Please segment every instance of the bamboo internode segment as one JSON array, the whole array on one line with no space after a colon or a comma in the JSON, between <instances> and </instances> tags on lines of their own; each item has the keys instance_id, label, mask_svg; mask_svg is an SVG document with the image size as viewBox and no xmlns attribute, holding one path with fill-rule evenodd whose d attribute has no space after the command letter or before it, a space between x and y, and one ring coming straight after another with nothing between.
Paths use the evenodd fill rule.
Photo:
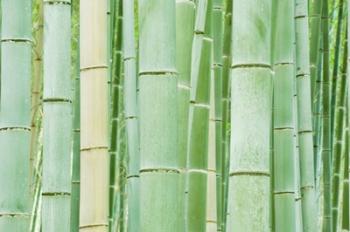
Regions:
<instances>
[{"instance_id":1,"label":"bamboo internode segment","mask_svg":"<svg viewBox=\"0 0 350 232\"><path fill-rule=\"evenodd\" d=\"M88 1L82 1L80 5L80 36L85 39L80 40L80 66L82 70L80 75L81 107L81 172L80 211L80 231L108 231L108 204L109 166L108 143L108 103L107 98L108 94L107 81L107 1L93 0Z\"/></svg>"},{"instance_id":2,"label":"bamboo internode segment","mask_svg":"<svg viewBox=\"0 0 350 232\"><path fill-rule=\"evenodd\" d=\"M31 42L31 30L32 26L31 21L31 1L21 0L2 0L1 5L2 12L1 29L1 95L0 128L4 128L0 133L0 145L1 149L0 156L0 183L1 187L0 196L0 216L0 231L25 231L29 228L31 207L30 176L29 158L30 148L31 104L30 97L31 63ZM13 130L9 128L18 128Z\"/></svg>"}]
</instances>

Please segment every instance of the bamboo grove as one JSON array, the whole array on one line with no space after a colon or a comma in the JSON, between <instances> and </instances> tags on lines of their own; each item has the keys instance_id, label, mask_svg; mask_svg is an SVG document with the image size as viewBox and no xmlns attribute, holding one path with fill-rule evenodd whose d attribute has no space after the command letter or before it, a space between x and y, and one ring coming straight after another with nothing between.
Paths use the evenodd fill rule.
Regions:
<instances>
[{"instance_id":1,"label":"bamboo grove","mask_svg":"<svg viewBox=\"0 0 350 232\"><path fill-rule=\"evenodd\" d=\"M349 175L350 70L349 37L350 2L346 0L1 0L0 99L0 232L269 232L350 232Z\"/></svg>"}]
</instances>

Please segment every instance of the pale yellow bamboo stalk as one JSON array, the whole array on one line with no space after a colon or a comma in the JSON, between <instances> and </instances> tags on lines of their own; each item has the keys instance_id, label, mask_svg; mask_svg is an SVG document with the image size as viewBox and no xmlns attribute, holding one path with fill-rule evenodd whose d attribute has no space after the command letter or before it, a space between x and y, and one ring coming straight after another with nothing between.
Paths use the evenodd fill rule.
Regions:
<instances>
[{"instance_id":1,"label":"pale yellow bamboo stalk","mask_svg":"<svg viewBox=\"0 0 350 232\"><path fill-rule=\"evenodd\" d=\"M81 93L81 181L80 204L80 232L108 232L108 199L109 171L108 140L108 120L107 96L108 92L107 85L107 16L105 12L107 11L107 0L86 0L80 2L80 34L81 38L80 43Z\"/></svg>"},{"instance_id":2,"label":"pale yellow bamboo stalk","mask_svg":"<svg viewBox=\"0 0 350 232\"><path fill-rule=\"evenodd\" d=\"M217 203L216 178L217 174L216 167L216 132L217 134L216 127L215 105L214 76L214 71L215 70L211 69L211 79L210 100L209 123L209 134L208 163L207 186L207 200L206 219L207 217L206 224L206 232L217 232Z\"/></svg>"}]
</instances>

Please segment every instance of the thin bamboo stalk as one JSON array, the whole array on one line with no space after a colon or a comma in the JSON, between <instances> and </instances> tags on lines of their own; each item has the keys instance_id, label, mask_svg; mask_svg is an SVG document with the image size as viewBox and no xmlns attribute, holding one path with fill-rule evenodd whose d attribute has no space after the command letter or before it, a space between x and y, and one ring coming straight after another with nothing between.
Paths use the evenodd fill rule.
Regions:
<instances>
[{"instance_id":1,"label":"thin bamboo stalk","mask_svg":"<svg viewBox=\"0 0 350 232\"><path fill-rule=\"evenodd\" d=\"M70 0L44 0L44 37L45 41L43 50L44 54L43 65L44 63L44 82L43 105L44 114L43 121L43 173L42 196L43 200L42 207L42 229L45 231L70 231L70 225L71 173L70 167L71 167L72 113L72 88L70 72L71 50L71 13Z\"/></svg>"},{"instance_id":2,"label":"thin bamboo stalk","mask_svg":"<svg viewBox=\"0 0 350 232\"><path fill-rule=\"evenodd\" d=\"M41 102L42 95L42 91L43 71L42 66L43 44L43 13L42 0L38 0L35 2L36 8L36 17L34 27L34 43L33 66L33 74L31 92L31 99L32 103L31 112L31 145L30 162L31 183L32 187L32 191L36 191L34 189L35 184L33 181L35 178L34 174L35 170L36 159L40 150L39 151L40 143L39 136L41 128L42 114L42 100Z\"/></svg>"},{"instance_id":3,"label":"thin bamboo stalk","mask_svg":"<svg viewBox=\"0 0 350 232\"><path fill-rule=\"evenodd\" d=\"M88 1L82 1L80 5L80 34L81 38L80 42L81 92L81 172L80 213L80 232L86 231L103 232L108 231L108 185L109 181L108 132L107 125L108 113L107 66L107 19L106 15L107 5L107 1L93 0Z\"/></svg>"},{"instance_id":4,"label":"thin bamboo stalk","mask_svg":"<svg viewBox=\"0 0 350 232\"><path fill-rule=\"evenodd\" d=\"M118 147L119 143L118 138L119 123L120 103L120 82L121 76L122 54L122 26L123 4L123 0L118 0L113 1L112 10L114 16L111 23L113 26L111 34L112 45L111 50L113 50L111 60L112 60L110 69L111 71L111 104L110 102L112 108L111 113L111 121L110 152L110 172L109 207L109 215L110 231L112 231L115 226L116 222L115 221L117 217L116 214L117 209L115 199L120 199L120 189L119 182L120 172L119 168L120 168L118 160Z\"/></svg>"},{"instance_id":5,"label":"thin bamboo stalk","mask_svg":"<svg viewBox=\"0 0 350 232\"><path fill-rule=\"evenodd\" d=\"M137 69L136 64L137 60L135 38L135 33L134 29L135 25L134 7L135 5L134 0L123 0L123 11L124 15L123 26L123 38L124 70L125 74L124 87L125 94L124 98L125 118L126 122L128 155L129 160L128 167L127 191L128 197L127 201L128 213L128 220L127 227L129 232L138 232L140 227L139 214L139 183L140 155L139 150L140 146L139 141L139 117L138 110L137 87Z\"/></svg>"},{"instance_id":6,"label":"thin bamboo stalk","mask_svg":"<svg viewBox=\"0 0 350 232\"><path fill-rule=\"evenodd\" d=\"M248 0L236 0L232 2L233 6L232 31L233 38L232 43L232 56L231 73L232 77L231 130L231 147L229 191L229 200L228 231L270 231L270 196L271 192L270 183L270 156L272 97L271 44L272 1Z\"/></svg>"},{"instance_id":7,"label":"thin bamboo stalk","mask_svg":"<svg viewBox=\"0 0 350 232\"><path fill-rule=\"evenodd\" d=\"M72 0L72 35L73 39L72 44L72 59L73 65L72 70L72 74L74 82L73 119L73 133L72 168L72 185L71 189L72 193L71 198L71 227L70 232L79 232L80 198L80 62L79 57L80 51L79 44L80 40L79 29L79 5L80 5L79 1ZM73 38L77 38L76 40Z\"/></svg>"},{"instance_id":8,"label":"thin bamboo stalk","mask_svg":"<svg viewBox=\"0 0 350 232\"><path fill-rule=\"evenodd\" d=\"M313 139L312 108L311 86L310 67L309 39L308 16L308 1L302 0L295 0L295 15L296 37L296 72L297 94L298 116L298 138L300 154L300 168L301 182L302 206L303 231L308 232L317 231L316 209L316 202L314 166Z\"/></svg>"},{"instance_id":9,"label":"thin bamboo stalk","mask_svg":"<svg viewBox=\"0 0 350 232\"><path fill-rule=\"evenodd\" d=\"M340 75L336 80L337 81L336 85L337 85L335 97L334 122L333 142L332 159L332 217L333 221L332 223L333 227L333 231L337 231L338 222L337 224L339 198L340 176L342 174L341 169L341 159L343 147L344 146L343 139L344 133L345 103L345 96L347 80L346 81L347 59L347 44L345 38L344 43L344 49L342 68Z\"/></svg>"},{"instance_id":10,"label":"thin bamboo stalk","mask_svg":"<svg viewBox=\"0 0 350 232\"><path fill-rule=\"evenodd\" d=\"M1 0L2 15L1 26L1 81L0 142L1 151L0 156L0 183L2 190L0 193L0 231L12 231L17 232L29 230L31 205L30 176L30 161L31 105L30 94L31 68L32 30L31 1L21 0Z\"/></svg>"},{"instance_id":11,"label":"thin bamboo stalk","mask_svg":"<svg viewBox=\"0 0 350 232\"><path fill-rule=\"evenodd\" d=\"M181 208L178 204L182 196L180 184L180 171L177 143L177 124L178 120L177 111L177 88L176 57L176 17L175 0L139 0L139 44L140 48L139 59L139 85L140 91L139 95L140 125L140 226L140 232L175 232L180 231L183 226L181 222Z\"/></svg>"},{"instance_id":12,"label":"thin bamboo stalk","mask_svg":"<svg viewBox=\"0 0 350 232\"><path fill-rule=\"evenodd\" d=\"M329 18L328 13L328 0L323 0L322 14L322 18L323 56L323 64L321 86L321 95L322 113L321 117L322 127L322 148L321 152L322 156L323 176L323 204L322 227L322 231L332 232L332 225L331 192L331 125L330 118L331 114L330 107L330 87L329 64L329 41L328 28L329 30L328 22Z\"/></svg>"},{"instance_id":13,"label":"thin bamboo stalk","mask_svg":"<svg viewBox=\"0 0 350 232\"><path fill-rule=\"evenodd\" d=\"M222 119L223 123L222 127L222 160L217 159L217 167L218 178L217 182L219 186L217 192L217 202L218 207L217 214L218 219L219 231L225 231L226 225L227 204L228 186L228 180L230 152L229 150L230 146L230 130L229 126L230 120L230 93L231 87L230 75L231 53L232 10L232 0L226 0L226 6L224 20L223 58L222 85L223 87L222 92Z\"/></svg>"},{"instance_id":14,"label":"thin bamboo stalk","mask_svg":"<svg viewBox=\"0 0 350 232\"><path fill-rule=\"evenodd\" d=\"M217 232L218 228L217 221L217 196L216 198L217 191L217 187L216 178L217 180L216 160L218 155L217 152L217 133L223 134L220 132L215 131L218 127L216 117L217 108L215 104L216 98L215 94L216 88L215 81L218 76L215 76L215 65L213 65L214 61L214 51L212 51L211 63L210 80L210 107L209 111L208 146L208 158L207 179L206 202L206 232ZM219 144L221 148L221 139ZM219 102L221 105L221 98ZM215 50L214 48L211 49Z\"/></svg>"}]
</instances>

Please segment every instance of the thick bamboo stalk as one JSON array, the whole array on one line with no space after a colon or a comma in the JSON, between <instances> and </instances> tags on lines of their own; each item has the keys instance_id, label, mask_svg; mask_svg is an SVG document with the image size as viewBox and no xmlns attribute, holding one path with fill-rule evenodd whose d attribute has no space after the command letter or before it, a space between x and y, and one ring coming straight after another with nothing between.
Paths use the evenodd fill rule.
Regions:
<instances>
[{"instance_id":1,"label":"thick bamboo stalk","mask_svg":"<svg viewBox=\"0 0 350 232\"><path fill-rule=\"evenodd\" d=\"M270 196L271 192L270 183L270 151L271 129L272 95L271 40L271 20L272 0L234 0L233 4L232 41L232 58L231 73L232 77L231 132L231 145L229 199L228 231L270 231Z\"/></svg>"},{"instance_id":2,"label":"thick bamboo stalk","mask_svg":"<svg viewBox=\"0 0 350 232\"><path fill-rule=\"evenodd\" d=\"M108 231L108 189L109 177L108 136L107 121L108 117L107 82L107 19L106 14L107 4L107 0L91 0L89 1L82 1L80 5L80 35L82 39L80 41L81 92L81 174L80 215L80 231L85 231L104 232Z\"/></svg>"},{"instance_id":3,"label":"thick bamboo stalk","mask_svg":"<svg viewBox=\"0 0 350 232\"><path fill-rule=\"evenodd\" d=\"M127 196L128 218L127 227L129 232L138 232L140 227L139 214L139 183L140 155L139 150L140 146L139 141L139 117L138 110L137 87L137 69L136 65L137 57L136 52L135 35L134 26L135 28L134 11L134 7L135 5L134 0L123 0L123 38L124 70L125 74L124 87L124 104L127 135L128 161L129 159L127 177L128 175L127 184Z\"/></svg>"},{"instance_id":4,"label":"thick bamboo stalk","mask_svg":"<svg viewBox=\"0 0 350 232\"><path fill-rule=\"evenodd\" d=\"M180 1L176 1L176 47L177 45L176 53L176 66L178 73L177 93L178 121L178 142L180 162L180 168L185 170L186 166L188 142L188 124L189 118L190 96L191 62L192 46L194 34L195 12L195 4L190 1L178 0ZM183 172L181 178L182 196L179 203L182 207L183 213L184 215L185 193L185 184L186 172ZM184 216L180 219L185 220ZM181 229L185 231L185 228Z\"/></svg>"},{"instance_id":5,"label":"thick bamboo stalk","mask_svg":"<svg viewBox=\"0 0 350 232\"><path fill-rule=\"evenodd\" d=\"M317 215L315 186L313 140L312 108L311 86L309 45L308 10L308 1L302 0L295 0L295 15L296 37L296 71L297 93L298 117L298 137L300 156L301 193L302 195L302 209L303 231L308 232L317 231L316 215Z\"/></svg>"},{"instance_id":6,"label":"thick bamboo stalk","mask_svg":"<svg viewBox=\"0 0 350 232\"><path fill-rule=\"evenodd\" d=\"M51 0L44 0L44 39L45 41L43 50L44 54L43 64L44 68L44 83L43 106L44 115L43 120L43 174L42 195L43 199L42 208L42 229L45 231L70 231L70 225L71 173L70 166L71 168L72 112L72 88L70 72L71 50L71 13L70 0L58 0L54 2Z\"/></svg>"},{"instance_id":7,"label":"thick bamboo stalk","mask_svg":"<svg viewBox=\"0 0 350 232\"><path fill-rule=\"evenodd\" d=\"M350 231L349 220L349 129L348 120L348 116L345 118L347 126L345 130L345 137L344 139L345 141L343 149L345 162L344 167L344 178L343 185L344 185L343 189L343 193L342 214L341 227L344 232L346 232Z\"/></svg>"},{"instance_id":8,"label":"thick bamboo stalk","mask_svg":"<svg viewBox=\"0 0 350 232\"><path fill-rule=\"evenodd\" d=\"M139 85L140 91L139 95L140 119L140 226L140 232L179 232L183 226L181 222L181 208L179 204L181 196L180 172L177 142L177 93L176 52L176 17L175 0L139 0L139 38L140 54L139 61Z\"/></svg>"},{"instance_id":9,"label":"thick bamboo stalk","mask_svg":"<svg viewBox=\"0 0 350 232\"><path fill-rule=\"evenodd\" d=\"M0 196L0 231L22 232L29 229L31 205L30 178L30 152L31 114L30 110L31 106L30 93L31 69L31 35L32 31L31 22L31 1L23 0L1 0L2 13L1 28L1 81L0 144L1 150L0 157L0 183L1 187Z\"/></svg>"}]
</instances>

